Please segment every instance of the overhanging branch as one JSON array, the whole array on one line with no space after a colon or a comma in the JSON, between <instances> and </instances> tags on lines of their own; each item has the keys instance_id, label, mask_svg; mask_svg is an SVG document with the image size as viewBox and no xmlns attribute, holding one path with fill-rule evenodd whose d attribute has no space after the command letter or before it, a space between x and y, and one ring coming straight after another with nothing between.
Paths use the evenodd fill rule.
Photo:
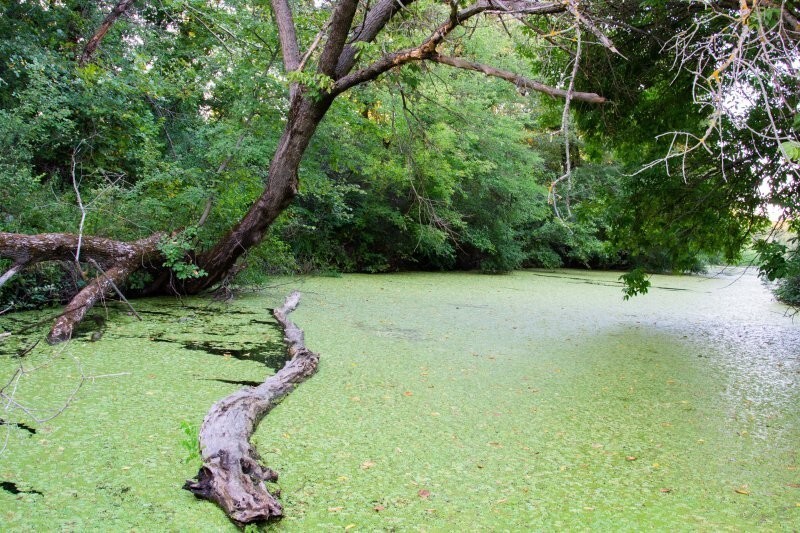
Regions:
<instances>
[{"instance_id":1,"label":"overhanging branch","mask_svg":"<svg viewBox=\"0 0 800 533\"><path fill-rule=\"evenodd\" d=\"M428 59L437 54L436 49L454 29L458 27L471 18L485 12L525 14L531 15L560 13L566 10L565 3L545 2L526 0L511 0L507 1L491 0L481 0L460 11L454 16L449 16L447 20L438 26L425 41L417 47L403 50L385 55L373 63L365 67L340 78L336 83L331 93L335 96L354 86L374 79L391 69L410 62Z\"/></svg>"},{"instance_id":2,"label":"overhanging branch","mask_svg":"<svg viewBox=\"0 0 800 533\"><path fill-rule=\"evenodd\" d=\"M543 93L553 97L562 98L567 98L568 91L555 88L519 75L515 73L496 68L491 66L459 58L435 54L425 58L431 61L462 69L480 72L488 76L496 77L510 82L519 87ZM596 104L601 104L607 102L607 99L595 93L590 93L575 91L571 92L571 99Z\"/></svg>"}]
</instances>

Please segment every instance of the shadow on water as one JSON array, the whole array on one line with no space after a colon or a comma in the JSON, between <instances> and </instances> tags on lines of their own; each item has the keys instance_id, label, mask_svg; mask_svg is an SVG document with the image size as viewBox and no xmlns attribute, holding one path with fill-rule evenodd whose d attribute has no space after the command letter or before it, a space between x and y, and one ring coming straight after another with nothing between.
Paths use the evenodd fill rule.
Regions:
<instances>
[{"instance_id":1,"label":"shadow on water","mask_svg":"<svg viewBox=\"0 0 800 533\"><path fill-rule=\"evenodd\" d=\"M37 433L36 429L23 423L19 422L13 422L7 421L1 418L0 419L0 426L6 425L10 427L13 426L26 431L32 435Z\"/></svg>"},{"instance_id":2,"label":"shadow on water","mask_svg":"<svg viewBox=\"0 0 800 533\"><path fill-rule=\"evenodd\" d=\"M22 493L29 494L35 494L42 495L43 493L37 490L32 489L28 490L23 490L19 488L14 482L6 481L2 481L0 484L0 489L12 494L18 494Z\"/></svg>"},{"instance_id":3,"label":"shadow on water","mask_svg":"<svg viewBox=\"0 0 800 533\"><path fill-rule=\"evenodd\" d=\"M269 341L262 343L247 343L236 346L209 341L179 340L160 337L153 337L152 342L179 344L185 349L193 351L199 351L214 355L234 358L240 360L255 361L263 364L267 367L276 370L283 366L288 358L283 343Z\"/></svg>"},{"instance_id":4,"label":"shadow on water","mask_svg":"<svg viewBox=\"0 0 800 533\"><path fill-rule=\"evenodd\" d=\"M264 382L245 380L232 380L216 378L202 378L202 380L207 381L214 381L229 384L241 386L256 387L262 384Z\"/></svg>"}]
</instances>

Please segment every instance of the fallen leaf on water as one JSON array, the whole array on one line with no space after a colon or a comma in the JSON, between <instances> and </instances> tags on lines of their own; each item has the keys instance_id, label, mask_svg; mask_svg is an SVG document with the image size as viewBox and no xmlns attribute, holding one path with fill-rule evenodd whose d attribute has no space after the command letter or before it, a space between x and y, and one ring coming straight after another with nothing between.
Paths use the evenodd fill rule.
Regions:
<instances>
[{"instance_id":1,"label":"fallen leaf on water","mask_svg":"<svg viewBox=\"0 0 800 533\"><path fill-rule=\"evenodd\" d=\"M420 489L418 492L419 497L423 499L429 499L431 492L425 489Z\"/></svg>"},{"instance_id":2,"label":"fallen leaf on water","mask_svg":"<svg viewBox=\"0 0 800 533\"><path fill-rule=\"evenodd\" d=\"M374 466L375 464L376 463L370 460L366 460L368 461L365 461L359 466L363 469L368 469Z\"/></svg>"}]
</instances>

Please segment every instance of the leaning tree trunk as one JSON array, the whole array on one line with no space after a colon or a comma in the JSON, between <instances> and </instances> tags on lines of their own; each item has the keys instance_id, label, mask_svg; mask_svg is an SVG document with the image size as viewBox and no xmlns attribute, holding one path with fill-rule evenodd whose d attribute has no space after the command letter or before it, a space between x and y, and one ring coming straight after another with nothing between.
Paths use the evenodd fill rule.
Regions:
<instances>
[{"instance_id":1,"label":"leaning tree trunk","mask_svg":"<svg viewBox=\"0 0 800 533\"><path fill-rule=\"evenodd\" d=\"M284 305L274 311L275 318L282 326L290 360L281 370L257 387L246 387L214 404L204 419L199 436L203 464L195 481L187 481L184 487L199 497L214 501L236 522L244 524L282 516L282 508L277 500L267 489L264 482L277 480L277 473L261 464L259 455L249 441L259 422L277 403L300 383L316 372L319 356L305 348L303 332L286 317L299 304L300 294L295 291L285 301Z\"/></svg>"},{"instance_id":2,"label":"leaning tree trunk","mask_svg":"<svg viewBox=\"0 0 800 533\"><path fill-rule=\"evenodd\" d=\"M187 282L183 289L190 294L196 293L211 287L223 279L239 258L251 248L261 242L267 230L279 215L287 208L298 192L298 171L300 162L317 127L332 103L333 97L325 97L321 100L312 100L301 93L296 95L293 99L288 121L269 168L267 187L241 220L211 249L197 257L196 262L209 275Z\"/></svg>"}]
</instances>

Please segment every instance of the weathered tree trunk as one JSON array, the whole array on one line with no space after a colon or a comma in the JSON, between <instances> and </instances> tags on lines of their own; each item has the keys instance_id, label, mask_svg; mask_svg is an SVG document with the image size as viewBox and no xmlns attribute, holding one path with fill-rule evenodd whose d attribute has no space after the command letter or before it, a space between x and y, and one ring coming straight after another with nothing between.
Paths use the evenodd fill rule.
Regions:
<instances>
[{"instance_id":1,"label":"weathered tree trunk","mask_svg":"<svg viewBox=\"0 0 800 533\"><path fill-rule=\"evenodd\" d=\"M246 387L214 404L204 419L199 436L203 464L195 481L187 481L184 488L193 492L196 496L214 501L236 522L244 524L282 516L282 506L267 489L264 482L277 480L277 473L259 463L260 457L249 441L259 422L267 412L300 383L315 373L318 365L319 356L305 348L303 332L286 317L299 304L300 294L294 291L285 301L282 307L274 311L275 318L282 326L290 360L282 369L256 388Z\"/></svg>"},{"instance_id":2,"label":"weathered tree trunk","mask_svg":"<svg viewBox=\"0 0 800 533\"><path fill-rule=\"evenodd\" d=\"M76 294L56 321L48 337L50 344L70 339L73 331L93 305L107 294L112 287L122 285L130 274L143 267L156 271L155 282L144 291L148 294L164 294L178 292L188 294L196 294L216 285L229 273L238 259L252 247L260 243L269 227L298 193L298 170L301 159L317 127L332 103L334 97L328 96L313 101L298 90L293 99L287 123L269 168L267 187L242 219L208 251L197 256L194 262L208 274L200 278L178 283L165 267L157 245L163 235L159 234L131 243L101 238L62 234L23 235L0 232L0 257L12 259L14 266L0 277L4 282L29 264L44 261L60 260L75 261L79 246L81 261L93 259L102 265L105 272Z\"/></svg>"}]
</instances>

